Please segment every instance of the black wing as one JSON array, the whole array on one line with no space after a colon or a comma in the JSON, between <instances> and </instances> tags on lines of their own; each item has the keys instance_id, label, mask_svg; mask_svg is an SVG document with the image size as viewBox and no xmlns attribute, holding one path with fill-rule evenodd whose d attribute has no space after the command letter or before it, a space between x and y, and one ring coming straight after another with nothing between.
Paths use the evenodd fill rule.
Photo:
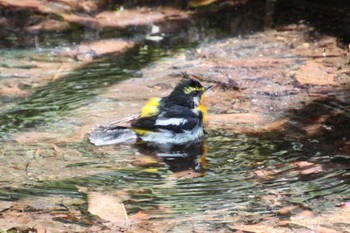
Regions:
<instances>
[{"instance_id":1,"label":"black wing","mask_svg":"<svg viewBox=\"0 0 350 233\"><path fill-rule=\"evenodd\" d=\"M155 122L158 116L157 114L156 116L148 117L140 117L136 119L131 122L131 126L132 128L143 129L152 131L156 131L157 129L155 125Z\"/></svg>"},{"instance_id":2,"label":"black wing","mask_svg":"<svg viewBox=\"0 0 350 233\"><path fill-rule=\"evenodd\" d=\"M202 125L202 117L201 113L192 111L191 109L179 105L175 105L168 108L160 109L159 115L150 117L139 118L133 121L131 125L135 128L156 131L160 129L164 129L176 132L177 133L183 132L185 130L191 130L198 125Z\"/></svg>"}]
</instances>

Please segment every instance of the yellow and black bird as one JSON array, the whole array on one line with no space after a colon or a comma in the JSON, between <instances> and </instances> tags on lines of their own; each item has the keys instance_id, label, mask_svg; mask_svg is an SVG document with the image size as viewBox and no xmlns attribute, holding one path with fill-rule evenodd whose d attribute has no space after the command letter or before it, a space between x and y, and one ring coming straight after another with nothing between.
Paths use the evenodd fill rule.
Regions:
<instances>
[{"instance_id":1,"label":"yellow and black bird","mask_svg":"<svg viewBox=\"0 0 350 233\"><path fill-rule=\"evenodd\" d=\"M189 77L186 73L184 75L186 79L179 83L168 96L161 98L151 98L142 108L140 113L137 118L131 121L131 128L122 127L106 128L101 127L93 129L90 136L90 141L96 145L105 145L119 143L132 139L139 139L150 145L181 145L200 141L203 135L203 126L206 120L206 109L204 105L204 92L212 86L204 86L198 81Z\"/></svg>"},{"instance_id":2,"label":"yellow and black bird","mask_svg":"<svg viewBox=\"0 0 350 233\"><path fill-rule=\"evenodd\" d=\"M209 87L202 86L201 83L193 79L186 79L176 86L169 96L161 98L151 98L145 106L141 110L140 116L131 122L131 129L144 141L149 143L164 144L182 144L194 141L200 139L203 135L203 126L206 120L206 109L204 105L204 99L203 94Z\"/></svg>"}]
</instances>

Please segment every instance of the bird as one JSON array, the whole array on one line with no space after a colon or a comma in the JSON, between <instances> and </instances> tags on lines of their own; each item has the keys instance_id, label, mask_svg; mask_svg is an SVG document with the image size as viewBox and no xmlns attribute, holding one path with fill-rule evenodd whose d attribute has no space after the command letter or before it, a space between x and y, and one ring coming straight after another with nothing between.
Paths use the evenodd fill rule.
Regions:
<instances>
[{"instance_id":1,"label":"bird","mask_svg":"<svg viewBox=\"0 0 350 233\"><path fill-rule=\"evenodd\" d=\"M186 79L179 83L168 96L161 98L151 98L142 108L138 117L131 122L131 128L143 142L158 144L184 144L190 142L197 141L203 136L204 132L203 127L206 121L207 110L204 105L204 93L212 86L204 86L197 80L191 78L187 75L185 75Z\"/></svg>"},{"instance_id":2,"label":"bird","mask_svg":"<svg viewBox=\"0 0 350 233\"><path fill-rule=\"evenodd\" d=\"M183 73L184 79L178 83L168 96L162 97L151 97L146 104L142 107L140 112L137 117L131 120L130 127L115 127L111 128L105 127L97 127L90 132L90 142L96 145L105 145L118 143L132 139L145 143L150 146L165 146L182 145L199 142L202 138L204 134L204 127L206 120L207 111L204 105L204 93L213 86L204 86L196 79L190 77L187 73Z\"/></svg>"}]
</instances>

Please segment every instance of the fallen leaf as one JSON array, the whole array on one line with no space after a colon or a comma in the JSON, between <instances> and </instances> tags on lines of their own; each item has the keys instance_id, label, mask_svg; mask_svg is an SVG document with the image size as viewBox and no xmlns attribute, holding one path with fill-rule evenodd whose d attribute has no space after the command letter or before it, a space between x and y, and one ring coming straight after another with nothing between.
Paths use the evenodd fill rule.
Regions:
<instances>
[{"instance_id":1,"label":"fallen leaf","mask_svg":"<svg viewBox=\"0 0 350 233\"><path fill-rule=\"evenodd\" d=\"M293 164L297 166L299 169L300 176L301 175L307 175L322 172L323 170L323 169L322 165L318 164L311 163L306 161L300 161L298 162L294 162Z\"/></svg>"},{"instance_id":2,"label":"fallen leaf","mask_svg":"<svg viewBox=\"0 0 350 233\"><path fill-rule=\"evenodd\" d=\"M303 130L308 134L306 135L315 136L322 135L326 133L326 130L322 124L316 123L314 124L308 125L304 127L303 126Z\"/></svg>"},{"instance_id":3,"label":"fallen leaf","mask_svg":"<svg viewBox=\"0 0 350 233\"><path fill-rule=\"evenodd\" d=\"M90 213L110 222L119 225L123 225L128 218L124 205L120 199L119 197L109 194L104 194L99 192L93 191L94 192L90 192L87 194L88 206L88 210Z\"/></svg>"},{"instance_id":4,"label":"fallen leaf","mask_svg":"<svg viewBox=\"0 0 350 233\"><path fill-rule=\"evenodd\" d=\"M270 123L264 126L265 130L270 131L280 130L284 128L282 127L291 119L287 118L283 118L283 119L278 120Z\"/></svg>"},{"instance_id":5,"label":"fallen leaf","mask_svg":"<svg viewBox=\"0 0 350 233\"><path fill-rule=\"evenodd\" d=\"M281 215L291 215L293 210L297 209L297 206L287 206L285 207L284 207L278 210L278 213Z\"/></svg>"},{"instance_id":6,"label":"fallen leaf","mask_svg":"<svg viewBox=\"0 0 350 233\"><path fill-rule=\"evenodd\" d=\"M42 225L39 224L35 226L36 232L37 233L46 233L47 232L45 227Z\"/></svg>"},{"instance_id":7,"label":"fallen leaf","mask_svg":"<svg viewBox=\"0 0 350 233\"><path fill-rule=\"evenodd\" d=\"M12 207L15 203L16 202L6 201L0 201L0 212L1 212Z\"/></svg>"},{"instance_id":8,"label":"fallen leaf","mask_svg":"<svg viewBox=\"0 0 350 233\"><path fill-rule=\"evenodd\" d=\"M90 43L84 43L78 46L76 49L77 56L79 60L86 60L85 57L91 57L91 59L105 55L115 53L122 52L134 46L134 42L124 40L116 39L104 39L106 40L101 40Z\"/></svg>"},{"instance_id":9,"label":"fallen leaf","mask_svg":"<svg viewBox=\"0 0 350 233\"><path fill-rule=\"evenodd\" d=\"M151 218L150 215L142 211L138 211L137 213L131 216L130 216L129 220L134 221L138 221L147 220Z\"/></svg>"},{"instance_id":10,"label":"fallen leaf","mask_svg":"<svg viewBox=\"0 0 350 233\"><path fill-rule=\"evenodd\" d=\"M296 72L296 78L298 82L302 84L323 85L337 85L336 80L335 82L336 76L335 68L331 67L327 67L322 64L313 60L308 60L305 66L304 66Z\"/></svg>"},{"instance_id":11,"label":"fallen leaf","mask_svg":"<svg viewBox=\"0 0 350 233\"><path fill-rule=\"evenodd\" d=\"M264 169L258 169L260 170L255 170L254 173L259 177L265 180L270 180L274 178L275 176L275 174L271 171Z\"/></svg>"},{"instance_id":12,"label":"fallen leaf","mask_svg":"<svg viewBox=\"0 0 350 233\"><path fill-rule=\"evenodd\" d=\"M46 4L40 1L36 0L17 1L0 0L0 5L5 6L3 7L8 7L25 8L29 8L48 13L52 12L50 8L46 6Z\"/></svg>"}]
</instances>

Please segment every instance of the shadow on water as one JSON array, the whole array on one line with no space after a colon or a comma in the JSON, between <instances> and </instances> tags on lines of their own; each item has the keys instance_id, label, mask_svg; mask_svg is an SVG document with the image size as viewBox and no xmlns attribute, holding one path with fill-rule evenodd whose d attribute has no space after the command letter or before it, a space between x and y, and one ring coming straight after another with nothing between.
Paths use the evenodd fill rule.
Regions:
<instances>
[{"instance_id":1,"label":"shadow on water","mask_svg":"<svg viewBox=\"0 0 350 233\"><path fill-rule=\"evenodd\" d=\"M338 38L338 46L344 48L350 41L350 18L348 13L350 9L350 4L340 0L333 1L325 0L318 1L320 4L314 4L314 2L309 0L299 1L288 1L282 0L275 3L274 8L274 26L280 26L292 24L292 23L297 24L304 22L313 27L309 31L307 37L309 37L311 41L319 39L323 35L330 35Z\"/></svg>"},{"instance_id":2,"label":"shadow on water","mask_svg":"<svg viewBox=\"0 0 350 233\"><path fill-rule=\"evenodd\" d=\"M349 136L347 132L350 132L350 126L348 123L350 116L349 105L350 89L343 89L321 94L323 97L316 99L302 108L297 110L292 109L288 114L290 117L290 121L284 127L287 133L294 135L302 141L306 141L307 140L313 142L309 144L309 150L323 155L348 153Z\"/></svg>"}]
</instances>

